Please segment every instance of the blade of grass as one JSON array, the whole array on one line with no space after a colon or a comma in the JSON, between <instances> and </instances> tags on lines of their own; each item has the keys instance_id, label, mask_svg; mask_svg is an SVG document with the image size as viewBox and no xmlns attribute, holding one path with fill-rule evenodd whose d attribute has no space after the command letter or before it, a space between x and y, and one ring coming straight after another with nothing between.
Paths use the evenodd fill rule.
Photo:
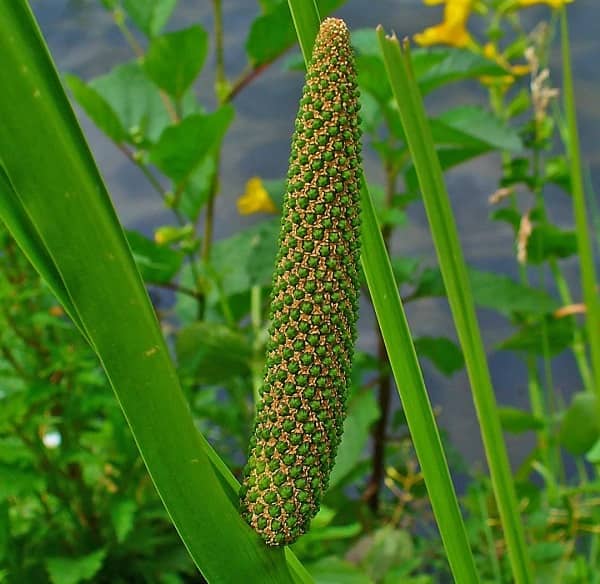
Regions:
<instances>
[{"instance_id":1,"label":"blade of grass","mask_svg":"<svg viewBox=\"0 0 600 584\"><path fill-rule=\"evenodd\" d=\"M13 230L24 250L45 248L38 259L48 274L57 271L81 323L99 356L131 428L143 458L160 495L189 552L208 582L236 582L241 575L253 582L312 581L296 562L291 576L282 550L268 549L240 517L237 507L237 483L200 433L196 429L153 310L100 175L91 156L30 9L24 0L0 0L0 51L2 55L0 105L0 156L11 192L3 188L2 197L14 194L35 231ZM1 207L5 221L8 217L6 203Z\"/></svg>"},{"instance_id":2,"label":"blade of grass","mask_svg":"<svg viewBox=\"0 0 600 584\"><path fill-rule=\"evenodd\" d=\"M564 106L566 115L567 131L567 150L569 161L572 190L573 209L575 220L577 241L581 268L581 278L584 300L586 307L586 323L592 363L593 385L600 404L600 300L598 296L592 241L587 220L587 214L578 131L571 62L567 12L564 6L561 12L561 40L563 75Z\"/></svg>"},{"instance_id":3,"label":"blade of grass","mask_svg":"<svg viewBox=\"0 0 600 584\"><path fill-rule=\"evenodd\" d=\"M421 97L412 70L408 45L402 50L396 38L388 38L380 26L377 32L384 59L389 81L396 100L419 181L430 226L457 331L464 355L497 503L503 527L515 582L527 583L532 581L531 570L512 477L499 419L495 397L476 315L467 271L441 169L434 146Z\"/></svg>"},{"instance_id":4,"label":"blade of grass","mask_svg":"<svg viewBox=\"0 0 600 584\"><path fill-rule=\"evenodd\" d=\"M421 466L433 509L455 581L467 584L479 582L473 558L436 422L428 396L408 325L393 274L390 261L376 217L372 201L362 176L361 182L362 226L362 242L361 259L379 324L389 357L392 370L403 405L416 452ZM307 65L319 26L319 16L315 8L301 0L288 0ZM314 17L303 13L311 10L315 11Z\"/></svg>"}]
</instances>

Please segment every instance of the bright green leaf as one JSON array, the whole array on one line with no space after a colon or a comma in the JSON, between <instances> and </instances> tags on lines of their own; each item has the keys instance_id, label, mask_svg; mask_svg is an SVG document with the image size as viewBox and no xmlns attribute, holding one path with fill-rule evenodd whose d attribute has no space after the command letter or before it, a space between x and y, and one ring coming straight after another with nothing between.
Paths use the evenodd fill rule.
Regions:
<instances>
[{"instance_id":1,"label":"bright green leaf","mask_svg":"<svg viewBox=\"0 0 600 584\"><path fill-rule=\"evenodd\" d=\"M523 147L521 140L517 131L503 123L497 116L482 108L475 106L464 106L447 111L441 115L438 119L450 127L493 147L500 150L516 152L521 151Z\"/></svg>"},{"instance_id":2,"label":"bright green leaf","mask_svg":"<svg viewBox=\"0 0 600 584\"><path fill-rule=\"evenodd\" d=\"M314 578L315 584L339 584L343 582L345 584L375 584L372 580L355 566L335 556L331 556L322 559L312 564L306 566L312 577Z\"/></svg>"},{"instance_id":3,"label":"bright green leaf","mask_svg":"<svg viewBox=\"0 0 600 584\"><path fill-rule=\"evenodd\" d=\"M118 501L111 506L110 513L111 521L116 534L118 543L123 543L133 528L135 515L137 508L137 504L134 500L128 499L124 499Z\"/></svg>"},{"instance_id":4,"label":"bright green leaf","mask_svg":"<svg viewBox=\"0 0 600 584\"><path fill-rule=\"evenodd\" d=\"M66 75L66 81L68 86L78 103L97 127L116 143L120 143L127 139L127 133L117 115L108 102L101 96L99 92L74 75Z\"/></svg>"},{"instance_id":5,"label":"bright green leaf","mask_svg":"<svg viewBox=\"0 0 600 584\"><path fill-rule=\"evenodd\" d=\"M574 395L570 404L563 417L560 428L559 439L562 446L569 452L574 455L583 455L591 449L600 437L600 418L598 415L598 400L595 394L581 392Z\"/></svg>"},{"instance_id":6,"label":"bright green leaf","mask_svg":"<svg viewBox=\"0 0 600 584\"><path fill-rule=\"evenodd\" d=\"M544 421L534 416L528 412L512 407L502 407L498 409L501 423L503 430L515 434L519 434L528 431L536 431L544 428Z\"/></svg>"},{"instance_id":7,"label":"bright green leaf","mask_svg":"<svg viewBox=\"0 0 600 584\"><path fill-rule=\"evenodd\" d=\"M177 3L177 0L122 0L125 9L132 20L140 30L150 37L158 34L168 21Z\"/></svg>"},{"instance_id":8,"label":"bright green leaf","mask_svg":"<svg viewBox=\"0 0 600 584\"><path fill-rule=\"evenodd\" d=\"M47 558L46 563L50 578L53 584L75 584L93 578L102 566L106 553L106 549L101 549L87 555L75 557L55 557Z\"/></svg>"},{"instance_id":9,"label":"bright green leaf","mask_svg":"<svg viewBox=\"0 0 600 584\"><path fill-rule=\"evenodd\" d=\"M180 99L193 82L199 73L204 63L208 49L208 35L205 30L197 25L153 38L144 59L144 69L147 75L160 87L176 99Z\"/></svg>"},{"instance_id":10,"label":"bright green leaf","mask_svg":"<svg viewBox=\"0 0 600 584\"><path fill-rule=\"evenodd\" d=\"M183 119L179 124L166 128L155 145L150 152L150 160L168 176L179 183L185 180L205 160L207 156L217 148L233 118L234 112L232 106L223 106L211 114L193 114Z\"/></svg>"},{"instance_id":11,"label":"bright green leaf","mask_svg":"<svg viewBox=\"0 0 600 584\"><path fill-rule=\"evenodd\" d=\"M527 242L527 262L534 264L539 264L550 258L556 258L561 259L569 257L577 253L577 238L574 231L567 231L550 224L545 224L534 227Z\"/></svg>"}]
</instances>

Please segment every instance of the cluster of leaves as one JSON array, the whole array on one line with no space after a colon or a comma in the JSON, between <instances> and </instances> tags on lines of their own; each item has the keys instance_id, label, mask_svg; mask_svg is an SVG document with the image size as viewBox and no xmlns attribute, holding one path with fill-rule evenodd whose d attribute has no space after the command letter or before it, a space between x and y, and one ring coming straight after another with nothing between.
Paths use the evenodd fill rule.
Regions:
<instances>
[{"instance_id":1,"label":"cluster of leaves","mask_svg":"<svg viewBox=\"0 0 600 584\"><path fill-rule=\"evenodd\" d=\"M198 101L193 88L209 53L209 33L199 24L164 33L177 0L101 0L132 47L133 59L88 82L67 74L67 86L83 111L143 173L173 213L173 224L156 226L154 241L136 232L127 232L130 245L146 284L175 290L175 306L166 319L181 379L198 425L238 476L243 465L263 368L267 308L279 221L268 217L224 240L212 242L213 201L218 194L221 143L234 118L234 96L295 43L295 31L285 0L259 0L261 12L250 26L246 39L247 67L237 79L229 80L217 53L216 106L212 112ZM168 520L141 463L117 405L88 349L73 327L53 308L53 301L9 239L2 234L2 271L8 275L0 289L2 366L6 382L0 392L0 471L12 480L0 484L0 580L68 584L87 580L180 582L192 577L193 567ZM402 412L396 412L383 434L385 484L372 485L371 431L384 412L372 388L385 385L390 374L384 357L359 352L355 358L345 431L322 510L294 549L318 582L402 582L418 584L443 581L448 572ZM414 69L423 95L464 80L485 80L492 106L460 106L429 120L442 166L446 170L492 152L503 153L502 188L532 192L533 205L510 202L492 213L492 219L512 225L517 241L530 221L524 266L550 266L576 253L573 234L550 223L541 195L547 184L570 190L564 154L546 154L556 144L553 116L536 117L530 93L518 85L506 86L506 64L469 48L439 47L413 51ZM575 553L578 537L597 521L597 511L579 489L560 482L559 446L595 462L594 449L600 430L593 415L595 402L591 394L581 394L568 410L523 411L504 407L502 417L506 432L536 432L536 447L517 474L521 497L528 502L528 531L539 573L561 569L566 581L585 581L587 567ZM353 31L366 141L381 161L387 184L370 184L386 243L408 223L408 207L419 203L419 189L385 71L373 29ZM522 280L472 269L470 275L476 303L507 318L516 330L497 349L514 351L535 367L537 360L573 349L582 334L576 319L554 317L565 301ZM503 541L487 480L474 480L464 501L470 517L470 534L484 576L507 582ZM394 273L406 303L446 295L439 269L419 259L393 255ZM415 338L417 351L447 377L464 368L462 353L453 340L442 335ZM513 58L522 58L529 38L520 30L506 50ZM281 201L283 180L263 181L272 200ZM494 2L487 2L497 44L502 40ZM341 5L344 0L319 1L323 16ZM545 491L529 482L534 471L545 477ZM373 512L373 488L379 491L377 513ZM285 66L297 70L300 60L292 57Z\"/></svg>"}]
</instances>

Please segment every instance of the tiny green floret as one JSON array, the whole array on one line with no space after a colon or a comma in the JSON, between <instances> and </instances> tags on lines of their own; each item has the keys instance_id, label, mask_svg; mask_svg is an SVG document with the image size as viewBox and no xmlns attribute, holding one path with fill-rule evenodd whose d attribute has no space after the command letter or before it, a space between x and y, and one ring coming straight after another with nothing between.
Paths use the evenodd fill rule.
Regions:
<instances>
[{"instance_id":1,"label":"tiny green floret","mask_svg":"<svg viewBox=\"0 0 600 584\"><path fill-rule=\"evenodd\" d=\"M241 513L268 545L285 545L293 542L308 529L309 523L319 509L321 498L327 487L342 432L356 330L359 288L358 266L360 250L359 178L360 174L360 129L358 91L349 33L343 20L328 18L322 23L315 44L295 125L272 293L270 338L268 343L265 376L241 492Z\"/></svg>"}]
</instances>

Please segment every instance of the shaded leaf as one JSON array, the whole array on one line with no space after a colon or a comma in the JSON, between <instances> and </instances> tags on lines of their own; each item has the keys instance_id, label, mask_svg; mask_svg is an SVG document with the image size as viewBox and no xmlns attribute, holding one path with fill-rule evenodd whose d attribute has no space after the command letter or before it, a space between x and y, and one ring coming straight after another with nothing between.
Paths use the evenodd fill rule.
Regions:
<instances>
[{"instance_id":1,"label":"shaded leaf","mask_svg":"<svg viewBox=\"0 0 600 584\"><path fill-rule=\"evenodd\" d=\"M131 250L139 270L145 282L152 283L162 283L169 282L180 269L183 259L181 252L172 249L168 247L159 245L137 232L129 230L126 233Z\"/></svg>"},{"instance_id":2,"label":"shaded leaf","mask_svg":"<svg viewBox=\"0 0 600 584\"><path fill-rule=\"evenodd\" d=\"M435 366L442 373L447 376L451 375L464 367L464 359L460 347L451 340L444 337L418 337L414 341L415 350L420 357L427 357Z\"/></svg>"},{"instance_id":3,"label":"shaded leaf","mask_svg":"<svg viewBox=\"0 0 600 584\"><path fill-rule=\"evenodd\" d=\"M117 501L114 505L111 506L110 513L111 521L116 534L118 543L123 543L133 528L135 515L137 508L137 503L133 500L125 499Z\"/></svg>"},{"instance_id":4,"label":"shaded leaf","mask_svg":"<svg viewBox=\"0 0 600 584\"><path fill-rule=\"evenodd\" d=\"M581 392L574 395L570 404L565 413L561 423L559 434L559 439L562 446L569 452L574 455L583 455L593 447L600 437L600 419L598 415L598 401L596 396L588 392Z\"/></svg>"},{"instance_id":5,"label":"shaded leaf","mask_svg":"<svg viewBox=\"0 0 600 584\"><path fill-rule=\"evenodd\" d=\"M87 555L76 557L55 557L47 558L46 564L51 580L53 584L75 584L93 578L102 566L106 553L106 549L101 549Z\"/></svg>"},{"instance_id":6,"label":"shaded leaf","mask_svg":"<svg viewBox=\"0 0 600 584\"><path fill-rule=\"evenodd\" d=\"M537 355L543 355L545 351L546 342L549 355L556 355L569 347L572 341L574 332L573 325L570 319L556 319L552 317L546 317L542 322L538 322L524 326L516 333L506 340L499 344L498 349L510 350Z\"/></svg>"},{"instance_id":7,"label":"shaded leaf","mask_svg":"<svg viewBox=\"0 0 600 584\"><path fill-rule=\"evenodd\" d=\"M252 350L243 336L223 325L204 322L198 322L179 330L177 335L176 344L177 359L181 369L185 375L193 376L198 383L211 384L222 383L234 377L246 375L250 372L249 364L252 354Z\"/></svg>"},{"instance_id":8,"label":"shaded leaf","mask_svg":"<svg viewBox=\"0 0 600 584\"><path fill-rule=\"evenodd\" d=\"M185 180L206 158L213 150L217 148L233 118L234 112L232 106L223 106L211 114L193 114L183 119L179 124L166 128L155 145L150 151L150 160L168 176L178 183Z\"/></svg>"},{"instance_id":9,"label":"shaded leaf","mask_svg":"<svg viewBox=\"0 0 600 584\"><path fill-rule=\"evenodd\" d=\"M208 35L202 27L195 25L188 28L153 38L144 59L144 71L157 85L176 99L180 99L191 85L199 73L204 63L208 49Z\"/></svg>"},{"instance_id":10,"label":"shaded leaf","mask_svg":"<svg viewBox=\"0 0 600 584\"><path fill-rule=\"evenodd\" d=\"M379 410L373 391L357 393L350 400L347 417L344 423L344 431L330 479L330 488L335 487L351 472L362 457L369 439L371 425L379 418Z\"/></svg>"},{"instance_id":11,"label":"shaded leaf","mask_svg":"<svg viewBox=\"0 0 600 584\"><path fill-rule=\"evenodd\" d=\"M127 139L127 133L117 115L108 102L101 96L99 92L74 75L66 75L66 81L68 86L78 103L97 127L116 143L120 143Z\"/></svg>"},{"instance_id":12,"label":"shaded leaf","mask_svg":"<svg viewBox=\"0 0 600 584\"><path fill-rule=\"evenodd\" d=\"M563 230L553 225L547 224L535 226L527 242L527 262L534 264L539 264L551 258L565 258L577 254L577 238L575 232Z\"/></svg>"},{"instance_id":13,"label":"shaded leaf","mask_svg":"<svg viewBox=\"0 0 600 584\"><path fill-rule=\"evenodd\" d=\"M309 572L314 579L315 584L339 584L342 582L345 584L374 584L372 580L355 566L335 556L323 558L316 562L306 566Z\"/></svg>"},{"instance_id":14,"label":"shaded leaf","mask_svg":"<svg viewBox=\"0 0 600 584\"><path fill-rule=\"evenodd\" d=\"M216 166L214 156L207 156L189 176L186 186L181 196L178 208L191 222L196 223L200 212L208 200L210 196L212 185L216 170Z\"/></svg>"}]
</instances>

